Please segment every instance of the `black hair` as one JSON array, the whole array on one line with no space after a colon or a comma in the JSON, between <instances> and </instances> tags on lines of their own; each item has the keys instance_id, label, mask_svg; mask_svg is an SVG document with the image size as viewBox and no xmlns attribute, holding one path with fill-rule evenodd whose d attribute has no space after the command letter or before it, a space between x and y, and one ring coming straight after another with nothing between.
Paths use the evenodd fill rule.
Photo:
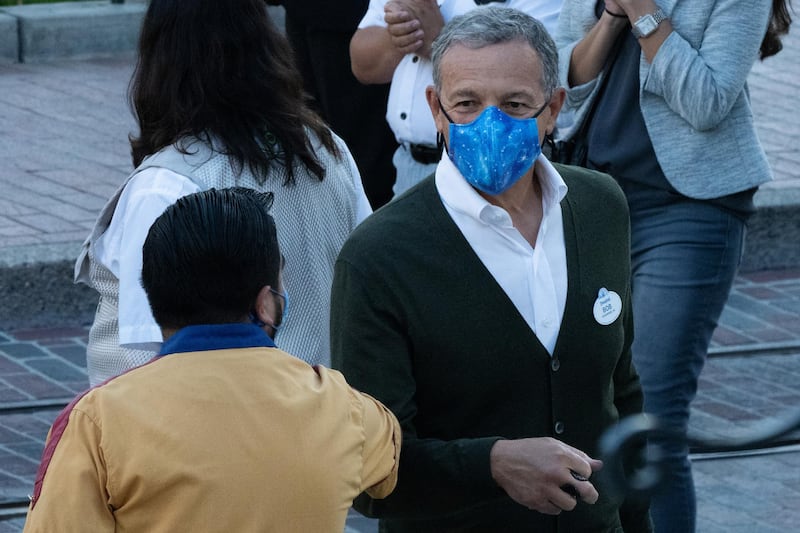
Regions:
<instances>
[{"instance_id":1,"label":"black hair","mask_svg":"<svg viewBox=\"0 0 800 533\"><path fill-rule=\"evenodd\" d=\"M137 167L144 158L172 144L185 153L186 149L179 144L182 138L192 136L221 145L237 174L246 165L262 184L266 179L270 168L276 164L286 168L286 183L294 180L293 168L297 159L322 181L326 172L315 154L308 130L313 131L332 154L339 155L330 130L306 103L301 76L296 68L291 46L270 19L264 0L150 0L139 37L137 63L130 85L129 98L140 129L139 137L130 136L133 164Z\"/></svg>"},{"instance_id":2,"label":"black hair","mask_svg":"<svg viewBox=\"0 0 800 533\"><path fill-rule=\"evenodd\" d=\"M791 7L791 0L772 0L772 11L768 27L760 48L760 59L763 60L780 52L783 47L780 37L788 33L792 20L789 11Z\"/></svg>"},{"instance_id":3,"label":"black hair","mask_svg":"<svg viewBox=\"0 0 800 533\"><path fill-rule=\"evenodd\" d=\"M274 221L269 212L273 199L272 193L262 193L246 188L212 189L182 197L164 211L151 226L143 247L142 285L147 295L154 318L161 328L179 329L188 325L242 322L252 309L259 291L266 285L277 288L279 284L281 258Z\"/></svg>"}]
</instances>

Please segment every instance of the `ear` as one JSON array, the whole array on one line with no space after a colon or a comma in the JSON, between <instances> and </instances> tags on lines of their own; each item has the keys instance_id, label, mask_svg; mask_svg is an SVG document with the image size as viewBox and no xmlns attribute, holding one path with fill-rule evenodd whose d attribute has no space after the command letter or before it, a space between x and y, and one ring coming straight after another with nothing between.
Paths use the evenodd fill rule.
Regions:
<instances>
[{"instance_id":1,"label":"ear","mask_svg":"<svg viewBox=\"0 0 800 533\"><path fill-rule=\"evenodd\" d=\"M548 135L552 134L556 125L556 120L560 111L562 108L566 98L566 90L562 87L558 87L554 92L548 105L549 112L545 127L545 133Z\"/></svg>"},{"instance_id":2,"label":"ear","mask_svg":"<svg viewBox=\"0 0 800 533\"><path fill-rule=\"evenodd\" d=\"M274 326L275 318L277 316L277 312L275 300L272 296L271 287L267 285L262 288L257 295L254 303L254 307L253 311L257 319L268 326Z\"/></svg>"},{"instance_id":3,"label":"ear","mask_svg":"<svg viewBox=\"0 0 800 533\"><path fill-rule=\"evenodd\" d=\"M438 132L444 135L447 135L449 128L449 123L442 112L438 95L433 85L426 88L426 98L430 109Z\"/></svg>"}]
</instances>

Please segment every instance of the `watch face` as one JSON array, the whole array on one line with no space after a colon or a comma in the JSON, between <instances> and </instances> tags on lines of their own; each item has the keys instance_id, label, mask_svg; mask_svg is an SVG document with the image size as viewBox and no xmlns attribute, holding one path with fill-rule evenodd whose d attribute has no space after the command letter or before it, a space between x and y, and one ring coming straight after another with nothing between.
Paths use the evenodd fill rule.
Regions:
<instances>
[{"instance_id":1,"label":"watch face","mask_svg":"<svg viewBox=\"0 0 800 533\"><path fill-rule=\"evenodd\" d=\"M648 14L636 21L636 26L642 36L646 36L650 34L655 31L658 25L656 21L652 15Z\"/></svg>"}]
</instances>

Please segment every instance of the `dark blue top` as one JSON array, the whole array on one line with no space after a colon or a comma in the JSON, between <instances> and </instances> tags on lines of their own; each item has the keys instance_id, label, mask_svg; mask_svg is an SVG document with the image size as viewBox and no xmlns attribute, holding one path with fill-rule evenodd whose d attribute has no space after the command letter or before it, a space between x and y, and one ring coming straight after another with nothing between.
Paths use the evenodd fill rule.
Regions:
<instances>
[{"instance_id":1,"label":"dark blue top","mask_svg":"<svg viewBox=\"0 0 800 533\"><path fill-rule=\"evenodd\" d=\"M659 189L676 192L665 177L656 157L639 105L639 66L641 49L631 31L624 31L620 38L617 55L610 66L602 93L598 95L593 119L588 126L588 167L610 174L620 181L628 180Z\"/></svg>"}]
</instances>

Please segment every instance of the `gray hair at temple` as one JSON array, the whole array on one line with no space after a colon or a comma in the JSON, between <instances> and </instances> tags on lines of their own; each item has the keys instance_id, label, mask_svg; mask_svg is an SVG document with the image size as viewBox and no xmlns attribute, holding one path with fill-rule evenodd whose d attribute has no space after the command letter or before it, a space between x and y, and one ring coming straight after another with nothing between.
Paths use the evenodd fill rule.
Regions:
<instances>
[{"instance_id":1,"label":"gray hair at temple","mask_svg":"<svg viewBox=\"0 0 800 533\"><path fill-rule=\"evenodd\" d=\"M556 45L543 24L531 16L512 8L487 6L474 9L463 15L454 18L446 24L437 38L433 42L431 55L434 85L437 92L441 91L440 65L442 58L448 49L457 44L473 49L478 49L489 45L521 40L526 41L537 54L542 63L542 88L546 94L552 94L559 84L558 75L558 55Z\"/></svg>"}]
</instances>

